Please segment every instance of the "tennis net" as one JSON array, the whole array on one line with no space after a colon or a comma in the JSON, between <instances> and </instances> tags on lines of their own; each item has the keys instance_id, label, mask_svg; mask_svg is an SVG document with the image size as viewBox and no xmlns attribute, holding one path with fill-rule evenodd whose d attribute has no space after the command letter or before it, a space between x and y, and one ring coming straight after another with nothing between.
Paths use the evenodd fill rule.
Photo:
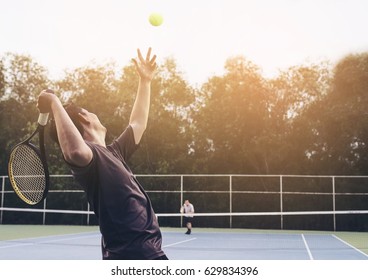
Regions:
<instances>
[{"instance_id":1,"label":"tennis net","mask_svg":"<svg viewBox=\"0 0 368 280\"><path fill-rule=\"evenodd\" d=\"M289 175L195 174L171 174L153 175L145 174L136 176L148 193L158 217L161 225L167 227L175 227L182 226L183 217L179 212L180 207L185 199L189 199L194 205L196 211L194 223L199 227L279 229L299 229L345 231L368 231L368 193L367 189L368 181L368 176L331 176ZM0 176L1 181L0 200L0 224L55 224L96 225L98 222L87 201L85 193L74 181L71 175L50 175L50 189L46 200L40 205L28 208L19 200L11 187L7 176Z\"/></svg>"},{"instance_id":2,"label":"tennis net","mask_svg":"<svg viewBox=\"0 0 368 280\"><path fill-rule=\"evenodd\" d=\"M368 210L349 210L347 211L300 211L278 212L243 212L221 213L193 213L193 223L196 227L211 228L235 228L258 229L274 229L297 230L319 230L334 231L338 228L345 227L342 225L348 223L361 224L361 231L366 231L366 227L368 223ZM32 221L39 220L38 224L66 224L89 225L96 225L98 223L93 211L89 210L38 209L30 208L17 208L1 207L0 211L3 216L7 216L8 221L13 217L23 217L23 221L29 219ZM157 213L156 215L161 226L168 227L182 227L185 214L177 213ZM320 228L322 223L324 227Z\"/></svg>"}]
</instances>

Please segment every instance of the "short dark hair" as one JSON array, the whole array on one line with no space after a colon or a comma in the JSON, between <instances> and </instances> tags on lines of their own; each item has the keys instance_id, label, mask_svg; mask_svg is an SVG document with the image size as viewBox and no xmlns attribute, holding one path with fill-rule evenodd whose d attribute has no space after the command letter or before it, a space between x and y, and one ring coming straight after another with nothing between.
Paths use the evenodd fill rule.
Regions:
<instances>
[{"instance_id":1,"label":"short dark hair","mask_svg":"<svg viewBox=\"0 0 368 280\"><path fill-rule=\"evenodd\" d=\"M84 131L82 124L81 125L78 115L82 112L82 108L72 103L68 103L64 105L63 106L72 121L82 136ZM50 122L50 128L49 132L50 136L55 142L59 144L56 125L53 117L51 117Z\"/></svg>"}]
</instances>

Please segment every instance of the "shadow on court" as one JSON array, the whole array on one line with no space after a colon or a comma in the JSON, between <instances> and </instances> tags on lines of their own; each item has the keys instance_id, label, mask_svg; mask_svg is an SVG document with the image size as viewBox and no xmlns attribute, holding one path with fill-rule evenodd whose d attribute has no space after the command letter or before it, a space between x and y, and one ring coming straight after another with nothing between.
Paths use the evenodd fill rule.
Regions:
<instances>
[{"instance_id":1,"label":"shadow on court","mask_svg":"<svg viewBox=\"0 0 368 280\"><path fill-rule=\"evenodd\" d=\"M185 235L183 229L163 229L163 248L169 259L176 260L313 260L368 260L368 254L357 248L333 234L318 233L279 233L263 231L257 232L243 232L207 230L196 229L191 235ZM0 259L6 260L101 260L100 243L100 234L97 230L92 232L70 233L59 235L40 236L36 237L8 238L0 237ZM27 228L36 226L23 226Z\"/></svg>"}]
</instances>

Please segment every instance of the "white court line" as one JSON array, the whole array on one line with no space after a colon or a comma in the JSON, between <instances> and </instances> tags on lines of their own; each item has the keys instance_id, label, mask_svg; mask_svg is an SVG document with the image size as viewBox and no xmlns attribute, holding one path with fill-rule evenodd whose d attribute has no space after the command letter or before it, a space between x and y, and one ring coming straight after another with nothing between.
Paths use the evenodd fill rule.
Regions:
<instances>
[{"instance_id":1,"label":"white court line","mask_svg":"<svg viewBox=\"0 0 368 280\"><path fill-rule=\"evenodd\" d=\"M170 244L163 246L161 247L164 248L169 247L184 243L195 240L196 239L198 238L192 238L187 240L186 240Z\"/></svg>"},{"instance_id":2,"label":"white court line","mask_svg":"<svg viewBox=\"0 0 368 280\"><path fill-rule=\"evenodd\" d=\"M314 260L313 256L308 245L306 240L304 236L304 234L301 234L303 241L309 256L310 260Z\"/></svg>"},{"instance_id":3,"label":"white court line","mask_svg":"<svg viewBox=\"0 0 368 280\"><path fill-rule=\"evenodd\" d=\"M332 236L341 242L355 250L360 253L367 257L368 257L368 254L367 254L363 252L357 248L353 246L345 241L336 236L337 235L332 234Z\"/></svg>"},{"instance_id":4,"label":"white court line","mask_svg":"<svg viewBox=\"0 0 368 280\"><path fill-rule=\"evenodd\" d=\"M30 246L35 244L33 243L24 243L22 244L17 244L7 245L1 246L0 244L0 249L9 248L15 247ZM2 241L5 242L7 241Z\"/></svg>"},{"instance_id":5,"label":"white court line","mask_svg":"<svg viewBox=\"0 0 368 280\"><path fill-rule=\"evenodd\" d=\"M7 248L37 245L42 244L46 244L52 242L57 242L69 240L82 239L86 238L97 237L94 235L90 235L92 236L81 236L65 238L53 239L52 236L45 236L37 237L22 239L8 240L0 241L1 242L6 243L17 242L21 242L19 243L8 245L0 245L0 249ZM51 238L51 240L46 240L38 242L32 242L31 240L45 239L46 238ZM77 233L78 235L82 234L83 235L85 233ZM74 235L76 234L72 234L70 235Z\"/></svg>"}]
</instances>

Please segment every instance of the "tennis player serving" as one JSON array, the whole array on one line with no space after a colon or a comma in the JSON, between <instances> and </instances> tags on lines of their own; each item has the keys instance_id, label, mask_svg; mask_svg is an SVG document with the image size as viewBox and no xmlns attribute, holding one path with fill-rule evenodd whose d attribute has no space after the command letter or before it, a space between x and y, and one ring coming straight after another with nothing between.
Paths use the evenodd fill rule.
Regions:
<instances>
[{"instance_id":1,"label":"tennis player serving","mask_svg":"<svg viewBox=\"0 0 368 280\"><path fill-rule=\"evenodd\" d=\"M63 106L60 100L53 94L43 90L39 96L38 103L39 109L51 112L53 116L53 123L51 127L51 133L60 146L64 158L69 165L74 177L83 187L87 195L88 200L98 219L102 238L102 259L126 259L135 260L168 259L161 248L162 238L158 223L149 198L143 188L132 173L126 162L136 149L146 128L149 112L151 84L156 68L156 56L151 56L151 47L144 58L138 48L138 59L133 60L139 76L139 81L136 98L131 112L129 124L118 138L108 145L105 144L106 129L95 114L73 104Z\"/></svg>"}]
</instances>

